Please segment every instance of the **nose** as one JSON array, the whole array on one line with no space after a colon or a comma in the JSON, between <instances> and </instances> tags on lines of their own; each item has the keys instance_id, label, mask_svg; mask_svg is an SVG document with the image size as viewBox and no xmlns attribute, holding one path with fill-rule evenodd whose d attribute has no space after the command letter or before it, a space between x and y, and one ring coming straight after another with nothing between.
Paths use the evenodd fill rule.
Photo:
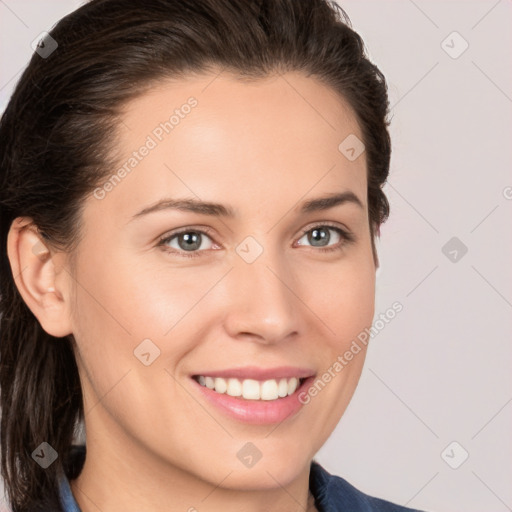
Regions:
<instances>
[{"instance_id":1,"label":"nose","mask_svg":"<svg viewBox=\"0 0 512 512\"><path fill-rule=\"evenodd\" d=\"M302 320L301 311L301 302L296 294L292 273L283 260L282 256L271 257L265 252L254 262L249 264L241 259L235 263L235 268L229 273L227 286L229 297L227 312L225 319L225 328L231 337L239 339L250 339L265 344L274 344L284 340L291 339L298 334L301 329L300 324Z\"/></svg>"}]
</instances>

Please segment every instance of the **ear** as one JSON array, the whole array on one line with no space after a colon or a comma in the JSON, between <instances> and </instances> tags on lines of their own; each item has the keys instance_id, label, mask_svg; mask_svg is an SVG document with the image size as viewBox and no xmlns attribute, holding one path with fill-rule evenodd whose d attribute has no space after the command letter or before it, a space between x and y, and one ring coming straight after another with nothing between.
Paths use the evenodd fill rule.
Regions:
<instances>
[{"instance_id":1,"label":"ear","mask_svg":"<svg viewBox=\"0 0 512 512\"><path fill-rule=\"evenodd\" d=\"M44 330L49 334L56 337L64 337L72 332L69 299L71 276L65 269L63 264L58 265L56 261L65 262L64 254L56 252L41 235L29 217L18 217L12 222L7 239L7 252L15 282L19 292L26 304L38 320Z\"/></svg>"}]
</instances>

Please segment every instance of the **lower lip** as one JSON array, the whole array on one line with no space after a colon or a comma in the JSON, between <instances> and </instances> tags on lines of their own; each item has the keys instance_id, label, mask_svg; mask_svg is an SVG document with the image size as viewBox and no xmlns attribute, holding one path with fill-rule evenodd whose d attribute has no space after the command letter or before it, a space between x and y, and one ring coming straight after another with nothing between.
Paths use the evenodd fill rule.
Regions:
<instances>
[{"instance_id":1,"label":"lower lip","mask_svg":"<svg viewBox=\"0 0 512 512\"><path fill-rule=\"evenodd\" d=\"M313 382L315 376L311 376L302 383L292 395L274 400L250 400L219 393L199 384L195 379L191 379L198 389L207 400L228 416L242 422L258 425L262 425L279 423L293 416L301 409L303 405L298 398L299 394L304 392Z\"/></svg>"}]
</instances>

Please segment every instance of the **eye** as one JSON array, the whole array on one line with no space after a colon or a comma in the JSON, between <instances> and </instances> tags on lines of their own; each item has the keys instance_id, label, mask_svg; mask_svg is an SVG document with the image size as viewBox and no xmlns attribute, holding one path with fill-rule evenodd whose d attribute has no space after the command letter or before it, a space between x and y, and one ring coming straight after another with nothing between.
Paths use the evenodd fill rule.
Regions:
<instances>
[{"instance_id":1,"label":"eye","mask_svg":"<svg viewBox=\"0 0 512 512\"><path fill-rule=\"evenodd\" d=\"M302 236L297 242L298 245L305 245L305 243L300 241L305 238L312 247L317 247L320 251L325 252L340 250L348 243L352 242L354 239L353 235L347 231L337 226L324 224L315 226L304 231ZM330 235L334 232L334 236ZM333 241L333 245L329 243Z\"/></svg>"},{"instance_id":2,"label":"eye","mask_svg":"<svg viewBox=\"0 0 512 512\"><path fill-rule=\"evenodd\" d=\"M201 256L201 252L218 247L213 241L210 235L212 231L207 228L197 228L189 227L179 231L166 234L159 240L158 245L171 254L175 254L181 257L196 257ZM329 252L343 249L345 245L354 241L354 236L349 232L337 226L321 224L303 231L301 237L297 242L297 246L304 246L308 244L322 252ZM305 244L302 239L307 239Z\"/></svg>"},{"instance_id":3,"label":"eye","mask_svg":"<svg viewBox=\"0 0 512 512\"><path fill-rule=\"evenodd\" d=\"M194 257L199 256L198 251L207 250L212 248L213 242L208 233L209 230L203 229L198 229L188 228L177 232L165 235L159 241L158 246L162 246L166 250L172 253L185 257ZM209 239L209 243L203 243Z\"/></svg>"}]
</instances>

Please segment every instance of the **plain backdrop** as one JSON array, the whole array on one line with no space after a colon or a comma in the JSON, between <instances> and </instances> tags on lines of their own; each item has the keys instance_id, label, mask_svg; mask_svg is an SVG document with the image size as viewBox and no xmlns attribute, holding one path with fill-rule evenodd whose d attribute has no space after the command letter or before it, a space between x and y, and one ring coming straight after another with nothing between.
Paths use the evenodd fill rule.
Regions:
<instances>
[{"instance_id":1,"label":"plain backdrop","mask_svg":"<svg viewBox=\"0 0 512 512\"><path fill-rule=\"evenodd\" d=\"M398 300L404 309L372 339L359 386L337 429L315 458L328 470L341 476L366 493L429 512L503 512L512 510L512 388L511 384L512 232L512 151L512 5L511 1L340 0L356 31L362 35L370 55L388 79L392 113L391 130L393 149L390 177L385 189L391 204L391 217L382 228L379 249L381 267L378 272L376 318ZM81 3L70 0L0 0L0 111L5 107L21 71L32 54L31 41Z\"/></svg>"}]
</instances>

